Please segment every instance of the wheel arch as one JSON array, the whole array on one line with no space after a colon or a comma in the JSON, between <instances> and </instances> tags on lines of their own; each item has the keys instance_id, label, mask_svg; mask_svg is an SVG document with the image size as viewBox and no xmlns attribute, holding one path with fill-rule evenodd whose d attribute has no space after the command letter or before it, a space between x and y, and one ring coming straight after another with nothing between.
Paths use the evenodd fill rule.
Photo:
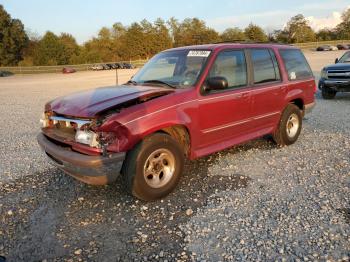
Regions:
<instances>
[{"instance_id":1,"label":"wheel arch","mask_svg":"<svg viewBox=\"0 0 350 262\"><path fill-rule=\"evenodd\" d=\"M191 138L189 130L185 125L179 124L174 124L176 125L172 125L165 127L164 127L156 131L157 132L162 132L167 134L177 141L180 145L183 151L185 156L187 157L190 155L191 145Z\"/></svg>"},{"instance_id":2,"label":"wheel arch","mask_svg":"<svg viewBox=\"0 0 350 262\"><path fill-rule=\"evenodd\" d=\"M290 100L289 103L292 104L296 105L301 111L304 111L305 104L303 99L301 98L297 98Z\"/></svg>"}]
</instances>

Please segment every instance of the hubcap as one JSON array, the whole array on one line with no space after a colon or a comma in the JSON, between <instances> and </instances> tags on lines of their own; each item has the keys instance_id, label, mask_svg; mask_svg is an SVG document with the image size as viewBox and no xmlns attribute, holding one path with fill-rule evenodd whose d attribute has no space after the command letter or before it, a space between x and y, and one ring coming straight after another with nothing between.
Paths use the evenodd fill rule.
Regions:
<instances>
[{"instance_id":1,"label":"hubcap","mask_svg":"<svg viewBox=\"0 0 350 262\"><path fill-rule=\"evenodd\" d=\"M147 159L144 166L144 177L146 182L150 187L155 188L160 188L166 185L170 181L173 176L175 169L175 158L172 152L168 150L163 148L164 149L159 149L151 153Z\"/></svg>"},{"instance_id":2,"label":"hubcap","mask_svg":"<svg viewBox=\"0 0 350 262\"><path fill-rule=\"evenodd\" d=\"M289 138L294 138L298 131L299 127L299 119L297 115L295 114L291 114L287 122L286 128L287 134Z\"/></svg>"}]
</instances>

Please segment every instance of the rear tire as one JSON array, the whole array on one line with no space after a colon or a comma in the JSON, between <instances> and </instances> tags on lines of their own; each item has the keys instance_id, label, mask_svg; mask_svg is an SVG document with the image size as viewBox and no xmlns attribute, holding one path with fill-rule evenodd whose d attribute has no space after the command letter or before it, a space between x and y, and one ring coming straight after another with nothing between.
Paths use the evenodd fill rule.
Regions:
<instances>
[{"instance_id":1,"label":"rear tire","mask_svg":"<svg viewBox=\"0 0 350 262\"><path fill-rule=\"evenodd\" d=\"M184 163L184 154L177 141L167 134L160 133L156 133L149 136L134 147L127 155L123 169L123 176L127 191L137 198L145 201L149 201L161 198L169 194L177 185L183 169Z\"/></svg>"},{"instance_id":2,"label":"rear tire","mask_svg":"<svg viewBox=\"0 0 350 262\"><path fill-rule=\"evenodd\" d=\"M296 142L300 134L302 127L302 113L300 109L295 105L293 104L289 104L285 109L282 114L279 124L276 130L273 135L273 138L277 145L281 146L285 146L293 144Z\"/></svg>"},{"instance_id":3,"label":"rear tire","mask_svg":"<svg viewBox=\"0 0 350 262\"><path fill-rule=\"evenodd\" d=\"M322 90L322 97L327 100L334 99L336 95L337 92L329 88L323 87Z\"/></svg>"}]
</instances>

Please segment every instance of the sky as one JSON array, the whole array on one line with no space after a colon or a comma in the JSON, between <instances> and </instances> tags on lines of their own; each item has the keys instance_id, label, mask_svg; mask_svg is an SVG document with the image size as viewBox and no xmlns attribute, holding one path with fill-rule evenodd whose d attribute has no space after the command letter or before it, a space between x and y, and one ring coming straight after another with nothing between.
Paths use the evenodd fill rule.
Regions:
<instances>
[{"instance_id":1,"label":"sky","mask_svg":"<svg viewBox=\"0 0 350 262\"><path fill-rule=\"evenodd\" d=\"M126 25L145 19L153 22L159 17L165 20L174 17L180 20L190 17L197 17L204 20L208 26L213 28L220 32L229 27L236 27L244 28L251 22L260 26L266 30L281 29L292 16L301 13L309 20L312 27L316 30L326 27L331 28L337 25L341 20L341 13L350 6L350 0L273 0L269 1L255 0L178 0L172 1L160 0L52 0L0 0L0 3L12 17L20 19L28 30L41 36L48 30L57 34L64 32L74 35L79 43L83 43L96 35L103 26L111 27L116 22L120 22Z\"/></svg>"}]
</instances>

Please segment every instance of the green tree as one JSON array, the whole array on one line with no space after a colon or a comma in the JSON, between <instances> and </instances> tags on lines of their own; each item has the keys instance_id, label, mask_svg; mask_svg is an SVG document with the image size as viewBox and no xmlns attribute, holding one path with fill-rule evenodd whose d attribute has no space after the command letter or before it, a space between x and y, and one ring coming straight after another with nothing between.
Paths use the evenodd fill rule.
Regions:
<instances>
[{"instance_id":1,"label":"green tree","mask_svg":"<svg viewBox=\"0 0 350 262\"><path fill-rule=\"evenodd\" d=\"M40 39L40 36L36 33L29 30L28 29L26 33L29 39L28 43L26 47L23 51L23 59L17 64L20 66L33 66L34 64L33 59L37 51Z\"/></svg>"},{"instance_id":2,"label":"green tree","mask_svg":"<svg viewBox=\"0 0 350 262\"><path fill-rule=\"evenodd\" d=\"M181 23L179 23L175 20L170 21L172 28L173 35L174 39L174 46L178 47L179 46L185 46L197 44L205 44L212 43L220 41L220 36L215 30L210 28L206 26L205 22L196 18L187 18Z\"/></svg>"},{"instance_id":3,"label":"green tree","mask_svg":"<svg viewBox=\"0 0 350 262\"><path fill-rule=\"evenodd\" d=\"M154 23L152 27L151 38L151 43L150 41L151 46L149 55L152 56L160 52L161 51L168 49L172 47L172 38L171 38L169 30L166 25L165 21L160 18L158 18Z\"/></svg>"},{"instance_id":4,"label":"green tree","mask_svg":"<svg viewBox=\"0 0 350 262\"><path fill-rule=\"evenodd\" d=\"M250 23L246 29L245 27L244 33L247 39L258 42L265 42L269 39L268 38L266 34L262 28L252 23Z\"/></svg>"},{"instance_id":5,"label":"green tree","mask_svg":"<svg viewBox=\"0 0 350 262\"><path fill-rule=\"evenodd\" d=\"M80 56L79 55L80 48L76 41L76 40L71 34L65 33L61 33L60 37L59 35L59 40L64 47L64 61L61 62L64 62L66 64L72 64L76 57Z\"/></svg>"},{"instance_id":6,"label":"green tree","mask_svg":"<svg viewBox=\"0 0 350 262\"><path fill-rule=\"evenodd\" d=\"M22 59L24 50L28 43L28 37L24 29L24 26L20 20L16 19L12 19L10 15L5 10L1 4L0 7L0 66L16 65Z\"/></svg>"},{"instance_id":7,"label":"green tree","mask_svg":"<svg viewBox=\"0 0 350 262\"><path fill-rule=\"evenodd\" d=\"M220 38L221 36L222 41L242 41L246 40L246 36L242 30L237 27L233 27L235 28L229 28L224 31L221 35Z\"/></svg>"},{"instance_id":8,"label":"green tree","mask_svg":"<svg viewBox=\"0 0 350 262\"><path fill-rule=\"evenodd\" d=\"M335 30L327 29L321 29L316 33L316 37L318 41L325 41L336 40L338 36L337 37L337 32Z\"/></svg>"},{"instance_id":9,"label":"green tree","mask_svg":"<svg viewBox=\"0 0 350 262\"><path fill-rule=\"evenodd\" d=\"M349 8L343 12L342 17L342 21L336 28L337 34L338 32L338 37L341 39L350 39L350 8Z\"/></svg>"},{"instance_id":10,"label":"green tree","mask_svg":"<svg viewBox=\"0 0 350 262\"><path fill-rule=\"evenodd\" d=\"M120 58L124 60L135 59L141 59L149 58L159 52L172 47L172 41L169 30L163 20L159 18L153 24L146 20L143 20L139 23L134 23L129 27L117 38L115 40L118 46L117 52Z\"/></svg>"},{"instance_id":11,"label":"green tree","mask_svg":"<svg viewBox=\"0 0 350 262\"><path fill-rule=\"evenodd\" d=\"M311 42L316 40L316 35L312 28L309 25L309 23L302 14L298 14L290 19L283 31L280 33L286 36L287 36L288 42L291 43L296 43Z\"/></svg>"},{"instance_id":12,"label":"green tree","mask_svg":"<svg viewBox=\"0 0 350 262\"><path fill-rule=\"evenodd\" d=\"M57 36L52 32L48 31L39 42L37 51L35 53L34 59L34 64L37 65L60 65L67 64L67 58L65 52L65 48L64 44L60 41L59 37Z\"/></svg>"},{"instance_id":13,"label":"green tree","mask_svg":"<svg viewBox=\"0 0 350 262\"><path fill-rule=\"evenodd\" d=\"M123 43L121 47L121 51L123 55L123 59L125 60L134 59L146 58L147 56L147 52L143 43L144 39L144 30L142 26L138 23L133 23L127 30L122 39Z\"/></svg>"}]
</instances>

